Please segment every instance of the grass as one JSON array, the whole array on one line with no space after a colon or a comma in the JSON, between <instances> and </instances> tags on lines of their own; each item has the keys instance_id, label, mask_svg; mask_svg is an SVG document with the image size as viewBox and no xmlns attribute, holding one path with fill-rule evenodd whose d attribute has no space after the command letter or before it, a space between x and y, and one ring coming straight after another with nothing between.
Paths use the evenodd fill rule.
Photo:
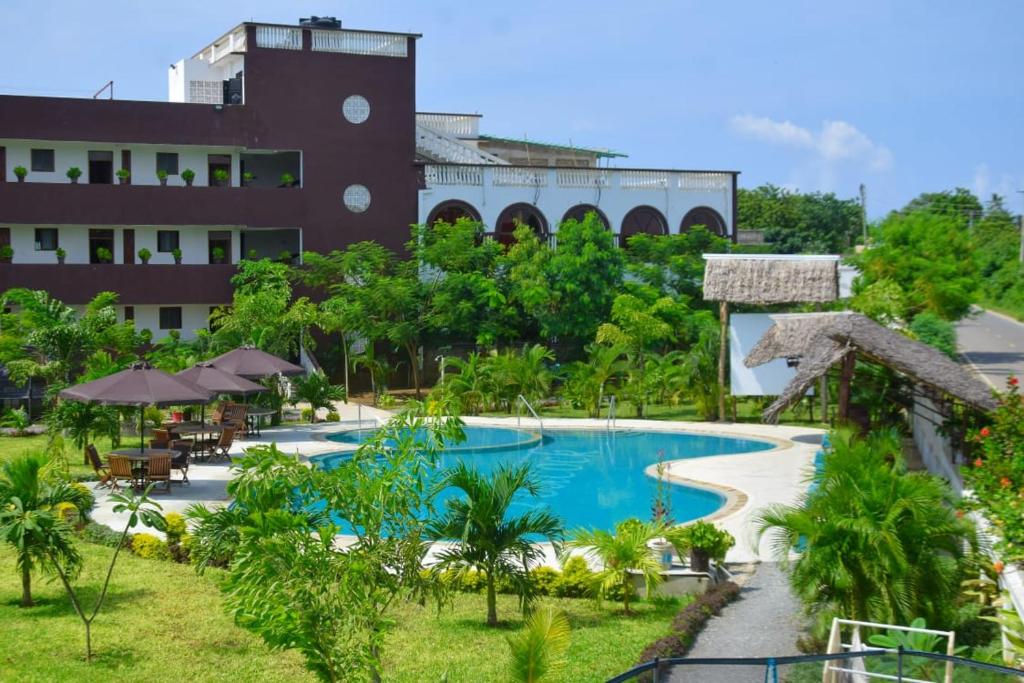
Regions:
<instances>
[{"instance_id":1,"label":"grass","mask_svg":"<svg viewBox=\"0 0 1024 683\"><path fill-rule=\"evenodd\" d=\"M26 436L0 436L0 462L16 458L27 453L37 453L46 451L48 439L47 434ZM83 453L75 448L70 442L65 442L65 451L69 466L70 475L76 479L90 479L95 478L91 466L83 464ZM110 439L106 437L97 437L93 442L102 458L113 448ZM137 444L138 437L127 437L122 438L122 446Z\"/></svg>"},{"instance_id":2,"label":"grass","mask_svg":"<svg viewBox=\"0 0 1024 683\"><path fill-rule=\"evenodd\" d=\"M190 566L139 558L125 552L120 555L106 603L92 629L96 659L90 666L84 662L83 630L60 584L37 579L33 584L38 607L19 609L20 585L9 546L0 547L0 679L26 683L59 680L112 683L123 681L314 681L296 651L270 651L259 639L234 625L224 609L216 583L220 573L215 570L198 577ZM388 636L385 651L385 681L486 681L507 679L508 651L505 637L522 624L515 597L499 595L499 616L505 620L499 628L486 628L484 595L454 594L452 604L441 608L403 605L395 612L396 626ZM554 681L600 681L631 667L644 646L667 632L668 624L681 605L639 603L636 616L623 617L620 605L607 602L599 605L587 600L551 599L569 617L573 630L568 665ZM113 550L80 541L86 565L76 585L82 587L84 603L92 605Z\"/></svg>"}]
</instances>

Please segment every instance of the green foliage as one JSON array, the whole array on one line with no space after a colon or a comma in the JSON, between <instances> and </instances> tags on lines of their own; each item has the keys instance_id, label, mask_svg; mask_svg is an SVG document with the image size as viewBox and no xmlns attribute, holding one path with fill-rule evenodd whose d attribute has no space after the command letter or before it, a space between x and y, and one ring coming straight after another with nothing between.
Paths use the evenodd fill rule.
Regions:
<instances>
[{"instance_id":1,"label":"green foliage","mask_svg":"<svg viewBox=\"0 0 1024 683\"><path fill-rule=\"evenodd\" d=\"M883 634L874 634L868 637L868 644L894 650L899 649L946 654L945 639L938 635L889 629ZM934 680L942 675L946 666L945 662L918 657L911 657L903 664L902 675L924 680ZM877 670L881 673L896 674L896 664L882 660L878 664ZM909 624L911 628L923 629L927 628L926 620L922 618L915 618ZM956 648L954 654L961 654L967 649L962 646Z\"/></svg>"},{"instance_id":2,"label":"green foliage","mask_svg":"<svg viewBox=\"0 0 1024 683\"><path fill-rule=\"evenodd\" d=\"M660 563L648 546L649 541L665 535L665 524L628 519L617 524L613 534L604 530L593 530L579 529L572 534L573 539L566 544L566 550L580 549L586 557L597 559L603 567L594 577L598 597L606 597L614 589L620 590L625 614L630 615L630 602L635 593L632 576L634 572L640 574L646 585L647 591L650 595L662 578Z\"/></svg>"},{"instance_id":3,"label":"green foliage","mask_svg":"<svg viewBox=\"0 0 1024 683\"><path fill-rule=\"evenodd\" d=\"M113 548L124 546L130 546L132 538L131 534L126 536L120 532L116 531L105 525L93 522L89 522L85 526L81 531L83 539L89 542Z\"/></svg>"},{"instance_id":4,"label":"green foliage","mask_svg":"<svg viewBox=\"0 0 1024 683\"><path fill-rule=\"evenodd\" d=\"M144 264L148 263L152 256L152 252L147 248L144 247L138 251L138 256L142 263Z\"/></svg>"},{"instance_id":5,"label":"green foliage","mask_svg":"<svg viewBox=\"0 0 1024 683\"><path fill-rule=\"evenodd\" d=\"M333 410L329 410L326 415L325 420L328 422L338 422L340 419L340 415L337 411Z\"/></svg>"},{"instance_id":6,"label":"green foliage","mask_svg":"<svg viewBox=\"0 0 1024 683\"><path fill-rule=\"evenodd\" d=\"M346 400L345 390L343 386L331 384L329 380L323 371L318 370L305 376L297 378L294 382L294 390L291 402L293 406L301 402L309 403L311 407L309 422L316 422L316 410L322 408L333 408L334 401L342 401Z\"/></svg>"},{"instance_id":7,"label":"green foliage","mask_svg":"<svg viewBox=\"0 0 1024 683\"><path fill-rule=\"evenodd\" d=\"M212 174L212 180L217 183L220 184L224 183L228 181L230 177L229 171L222 169L215 169Z\"/></svg>"},{"instance_id":8,"label":"green foliage","mask_svg":"<svg viewBox=\"0 0 1024 683\"><path fill-rule=\"evenodd\" d=\"M133 536L131 543L131 549L135 554L144 559L169 560L171 556L169 551L167 542L153 535L146 533L138 533Z\"/></svg>"},{"instance_id":9,"label":"green foliage","mask_svg":"<svg viewBox=\"0 0 1024 683\"><path fill-rule=\"evenodd\" d=\"M296 181L295 176L289 173L283 173L280 177L280 182L282 186L286 187L290 187L294 185Z\"/></svg>"},{"instance_id":10,"label":"green foliage","mask_svg":"<svg viewBox=\"0 0 1024 683\"><path fill-rule=\"evenodd\" d=\"M488 598L487 624L493 626L497 624L496 599L496 585L499 578L509 579L517 588L521 599L525 605L531 597L528 567L543 558L542 550L528 536L538 536L557 544L562 536L561 522L546 509L528 511L517 516L509 515L509 509L515 497L524 493L536 497L540 492L539 485L531 473L528 464L513 466L500 465L487 477L464 463L458 463L443 474L435 491L454 486L466 495L448 499L443 514L431 521L427 529L428 537L434 540L457 541L454 545L444 549L437 556L439 569L474 569L484 573Z\"/></svg>"},{"instance_id":11,"label":"green foliage","mask_svg":"<svg viewBox=\"0 0 1024 683\"><path fill-rule=\"evenodd\" d=\"M96 259L101 263L112 263L113 259L113 254L111 250L104 247L98 247L95 251Z\"/></svg>"},{"instance_id":12,"label":"green foliage","mask_svg":"<svg viewBox=\"0 0 1024 683\"><path fill-rule=\"evenodd\" d=\"M841 253L855 243L862 231L861 207L856 199L840 200L831 193L801 193L791 191L768 184L749 190L740 188L737 193L738 228L743 229L764 230L766 240L771 243L775 253Z\"/></svg>"},{"instance_id":13,"label":"green foliage","mask_svg":"<svg viewBox=\"0 0 1024 683\"><path fill-rule=\"evenodd\" d=\"M926 311L915 316L910 326L911 333L920 341L939 350L954 360L958 357L957 347L956 330L954 325L948 321L944 320L937 315Z\"/></svg>"},{"instance_id":14,"label":"green foliage","mask_svg":"<svg viewBox=\"0 0 1024 683\"><path fill-rule=\"evenodd\" d=\"M46 416L46 423L51 433L64 435L70 438L76 450L80 451L97 436L107 436L113 440L120 436L120 420L116 410L109 407L74 401L59 401Z\"/></svg>"},{"instance_id":15,"label":"green foliage","mask_svg":"<svg viewBox=\"0 0 1024 683\"><path fill-rule=\"evenodd\" d=\"M628 272L641 282L664 294L695 300L700 300L700 285L703 280L705 264L703 253L728 253L731 246L727 239L719 237L702 226L694 226L685 233L666 235L635 234L629 238L626 254Z\"/></svg>"},{"instance_id":16,"label":"green foliage","mask_svg":"<svg viewBox=\"0 0 1024 683\"><path fill-rule=\"evenodd\" d=\"M119 168L115 173L116 177L122 180L126 180L130 178L131 174L130 170L126 168Z\"/></svg>"},{"instance_id":17,"label":"green foliage","mask_svg":"<svg viewBox=\"0 0 1024 683\"><path fill-rule=\"evenodd\" d=\"M81 168L72 166L66 171L66 175L69 179L74 180L81 177L82 173Z\"/></svg>"},{"instance_id":18,"label":"green foliage","mask_svg":"<svg viewBox=\"0 0 1024 683\"><path fill-rule=\"evenodd\" d=\"M588 357L587 361L577 361L566 367L566 378L561 391L562 398L570 403L573 407L587 410L588 416L592 418L598 418L602 403L608 390L625 370L626 366L622 359L623 348L616 345L600 345L595 343L587 346Z\"/></svg>"},{"instance_id":19,"label":"green foliage","mask_svg":"<svg viewBox=\"0 0 1024 683\"><path fill-rule=\"evenodd\" d=\"M13 171L17 178L22 179L26 177L28 173L27 169L23 166L14 166Z\"/></svg>"},{"instance_id":20,"label":"green foliage","mask_svg":"<svg viewBox=\"0 0 1024 683\"><path fill-rule=\"evenodd\" d=\"M673 619L669 634L653 642L643 650L637 663L645 663L658 658L684 657L694 641L710 618L719 614L724 607L739 596L740 590L738 585L730 581L725 581L713 585L683 607Z\"/></svg>"},{"instance_id":21,"label":"green foliage","mask_svg":"<svg viewBox=\"0 0 1024 683\"><path fill-rule=\"evenodd\" d=\"M181 172L180 176L182 180L189 184L193 181L195 177L195 173L192 169L186 168Z\"/></svg>"},{"instance_id":22,"label":"green foliage","mask_svg":"<svg viewBox=\"0 0 1024 683\"><path fill-rule=\"evenodd\" d=\"M549 675L558 672L564 663L563 657L570 644L571 629L566 615L548 604L535 610L519 633L507 637L511 653L513 678L524 683L539 683L547 679Z\"/></svg>"},{"instance_id":23,"label":"green foliage","mask_svg":"<svg viewBox=\"0 0 1024 683\"><path fill-rule=\"evenodd\" d=\"M180 543L187 530L186 519L182 514L175 512L169 512L164 517L166 526L165 531L168 543Z\"/></svg>"},{"instance_id":24,"label":"green foliage","mask_svg":"<svg viewBox=\"0 0 1024 683\"><path fill-rule=\"evenodd\" d=\"M994 617L982 617L999 625L1008 645L1008 652L1004 654L1004 662L1009 666L1015 666L1019 668L1024 666L1024 621L1016 610L1008 593L1004 592L998 602L998 610Z\"/></svg>"},{"instance_id":25,"label":"green foliage","mask_svg":"<svg viewBox=\"0 0 1024 683\"><path fill-rule=\"evenodd\" d=\"M999 396L999 406L990 414L991 422L971 437L978 455L972 463L961 468L965 483L975 493L969 506L980 510L991 523L999 539L996 547L1007 561L1019 561L1024 560L1024 517L1021 513L1024 488L1024 400L1020 392L1019 380L1012 376L1007 383L1007 390Z\"/></svg>"},{"instance_id":26,"label":"green foliage","mask_svg":"<svg viewBox=\"0 0 1024 683\"><path fill-rule=\"evenodd\" d=\"M698 550L707 553L710 557L718 562L723 562L727 553L736 543L735 538L727 531L718 527L712 523L699 520L690 524L670 530L665 535L668 541L673 545L681 557L691 550Z\"/></svg>"},{"instance_id":27,"label":"green foliage","mask_svg":"<svg viewBox=\"0 0 1024 683\"><path fill-rule=\"evenodd\" d=\"M859 282L850 301L851 309L861 313L885 326L901 322L906 308L903 291L898 283L888 278L882 278L862 287Z\"/></svg>"},{"instance_id":28,"label":"green foliage","mask_svg":"<svg viewBox=\"0 0 1024 683\"><path fill-rule=\"evenodd\" d=\"M759 514L760 534L771 531L774 551L783 561L793 552L801 553L791 566L791 583L796 593L817 616L819 633L824 631L833 616L884 623L906 623L919 614L939 625L952 621L951 608L959 586L964 549L976 544L975 530L969 522L954 515L953 495L945 481L924 472L906 472L898 433L877 432L867 439L857 439L845 433L832 433L832 448L814 479L813 489L796 505L771 505Z\"/></svg>"},{"instance_id":29,"label":"green foliage","mask_svg":"<svg viewBox=\"0 0 1024 683\"><path fill-rule=\"evenodd\" d=\"M0 427L13 430L16 435L23 435L31 424L31 420L27 412L24 408L16 408L6 410L0 419Z\"/></svg>"}]
</instances>

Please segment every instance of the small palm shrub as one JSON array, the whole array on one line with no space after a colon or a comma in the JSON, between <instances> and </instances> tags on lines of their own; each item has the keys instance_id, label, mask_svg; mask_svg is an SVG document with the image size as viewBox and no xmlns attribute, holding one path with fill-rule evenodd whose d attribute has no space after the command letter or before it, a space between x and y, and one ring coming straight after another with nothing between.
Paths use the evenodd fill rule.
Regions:
<instances>
[{"instance_id":1,"label":"small palm shrub","mask_svg":"<svg viewBox=\"0 0 1024 683\"><path fill-rule=\"evenodd\" d=\"M539 683L558 673L564 662L563 657L570 644L571 631L567 616L550 606L543 606L533 612L520 632L506 638L510 648L513 679L525 683Z\"/></svg>"}]
</instances>

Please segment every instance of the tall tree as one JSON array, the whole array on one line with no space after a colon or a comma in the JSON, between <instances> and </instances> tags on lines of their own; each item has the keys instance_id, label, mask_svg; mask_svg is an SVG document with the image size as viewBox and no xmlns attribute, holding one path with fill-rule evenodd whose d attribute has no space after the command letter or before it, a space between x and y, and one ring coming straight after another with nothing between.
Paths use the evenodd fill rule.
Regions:
<instances>
[{"instance_id":1,"label":"tall tree","mask_svg":"<svg viewBox=\"0 0 1024 683\"><path fill-rule=\"evenodd\" d=\"M730 248L729 240L717 236L702 226L695 226L685 233L665 235L636 234L629 238L626 254L629 272L640 280L666 295L681 297L697 306L701 300L701 288L705 266L704 253L727 253Z\"/></svg>"}]
</instances>

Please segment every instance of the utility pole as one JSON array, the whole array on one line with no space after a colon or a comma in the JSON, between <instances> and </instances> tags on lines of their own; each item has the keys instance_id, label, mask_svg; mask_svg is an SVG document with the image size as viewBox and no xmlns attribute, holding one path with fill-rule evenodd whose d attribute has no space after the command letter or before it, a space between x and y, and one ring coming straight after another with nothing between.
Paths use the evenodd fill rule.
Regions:
<instances>
[{"instance_id":1,"label":"utility pole","mask_svg":"<svg viewBox=\"0 0 1024 683\"><path fill-rule=\"evenodd\" d=\"M866 190L865 186L862 182L859 186L859 191L861 210L863 241L864 248L867 248L867 240L868 236L867 231L866 204Z\"/></svg>"},{"instance_id":2,"label":"utility pole","mask_svg":"<svg viewBox=\"0 0 1024 683\"><path fill-rule=\"evenodd\" d=\"M1018 216L1018 221L1020 229L1020 234L1019 261L1024 264L1024 211L1022 214ZM1024 190L1018 190L1016 191L1024 197Z\"/></svg>"}]
</instances>

